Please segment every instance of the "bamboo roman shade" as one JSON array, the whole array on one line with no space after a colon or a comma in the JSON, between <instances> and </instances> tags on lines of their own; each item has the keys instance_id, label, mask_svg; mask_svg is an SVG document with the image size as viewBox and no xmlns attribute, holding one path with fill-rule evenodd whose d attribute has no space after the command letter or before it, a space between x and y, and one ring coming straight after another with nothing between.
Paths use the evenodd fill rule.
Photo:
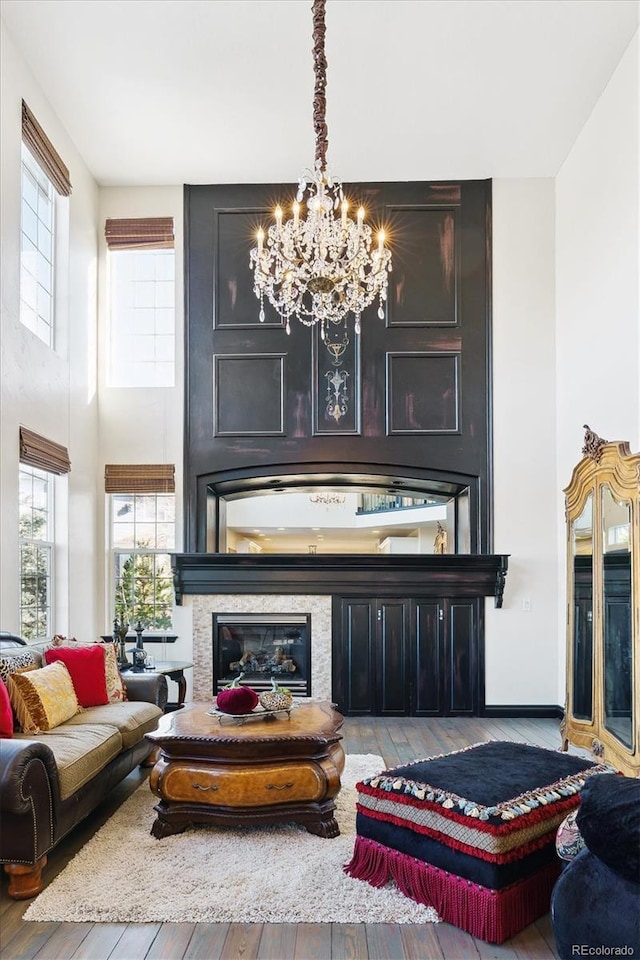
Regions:
<instances>
[{"instance_id":1,"label":"bamboo roman shade","mask_svg":"<svg viewBox=\"0 0 640 960\"><path fill-rule=\"evenodd\" d=\"M24 427L20 427L19 440L19 458L21 463L58 475L62 475L70 472L71 464L67 448L44 437Z\"/></svg>"},{"instance_id":2,"label":"bamboo roman shade","mask_svg":"<svg viewBox=\"0 0 640 960\"><path fill-rule=\"evenodd\" d=\"M58 193L64 196L70 196L72 188L68 169L53 145L23 99L22 104L22 139L28 147L53 184Z\"/></svg>"},{"instance_id":3,"label":"bamboo roman shade","mask_svg":"<svg viewBox=\"0 0 640 960\"><path fill-rule=\"evenodd\" d=\"M105 464L105 493L137 494L154 493L175 493L175 466L171 464Z\"/></svg>"},{"instance_id":4,"label":"bamboo roman shade","mask_svg":"<svg viewBox=\"0 0 640 960\"><path fill-rule=\"evenodd\" d=\"M139 249L170 249L174 247L174 222L172 217L159 217L156 218L107 219L105 226L105 236L108 250Z\"/></svg>"}]
</instances>

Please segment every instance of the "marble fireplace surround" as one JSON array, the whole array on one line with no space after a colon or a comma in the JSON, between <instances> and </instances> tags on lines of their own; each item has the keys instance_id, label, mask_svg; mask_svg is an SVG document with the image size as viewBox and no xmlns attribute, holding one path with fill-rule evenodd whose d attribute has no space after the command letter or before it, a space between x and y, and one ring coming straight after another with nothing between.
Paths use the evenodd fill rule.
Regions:
<instances>
[{"instance_id":1,"label":"marble fireplace surround","mask_svg":"<svg viewBox=\"0 0 640 960\"><path fill-rule=\"evenodd\" d=\"M193 699L197 701L210 701L213 695L212 682L213 671L212 640L214 613L240 613L244 614L267 613L302 613L311 615L311 696L331 700L332 596L271 594L205 594L190 596L187 602L192 607L193 627Z\"/></svg>"}]
</instances>

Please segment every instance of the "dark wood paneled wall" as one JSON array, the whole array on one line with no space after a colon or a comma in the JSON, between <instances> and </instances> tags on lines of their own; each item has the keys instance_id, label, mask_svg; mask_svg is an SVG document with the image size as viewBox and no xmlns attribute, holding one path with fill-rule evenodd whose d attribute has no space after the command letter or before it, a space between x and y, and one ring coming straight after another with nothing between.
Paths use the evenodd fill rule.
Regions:
<instances>
[{"instance_id":1,"label":"dark wood paneled wall","mask_svg":"<svg viewBox=\"0 0 640 960\"><path fill-rule=\"evenodd\" d=\"M339 371L348 371L346 403L340 415L328 409L329 379L336 368L317 333L292 320L291 336L269 305L262 325L248 264L257 224L269 222L276 199L287 209L296 192L294 186L254 185L185 186L187 406L185 469L187 551L219 550L216 534L219 507L209 494L243 478L342 473L405 477L470 488L471 553L491 551L490 225L491 182L390 183L351 185L347 194L366 205L368 223L386 226L391 236L393 267L385 318L379 319L376 304L363 315L361 338L354 337L352 320Z\"/></svg>"}]
</instances>

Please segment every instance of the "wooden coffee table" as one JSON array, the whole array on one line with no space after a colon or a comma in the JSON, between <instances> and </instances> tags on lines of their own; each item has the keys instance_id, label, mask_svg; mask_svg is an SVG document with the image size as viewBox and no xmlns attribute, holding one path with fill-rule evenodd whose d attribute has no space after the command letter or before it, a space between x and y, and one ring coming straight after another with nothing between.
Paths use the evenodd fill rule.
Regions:
<instances>
[{"instance_id":1,"label":"wooden coffee table","mask_svg":"<svg viewBox=\"0 0 640 960\"><path fill-rule=\"evenodd\" d=\"M154 809L158 813L151 832L158 839L181 832L192 822L232 826L267 824L281 822L300 822L310 833L326 838L339 836L334 799L340 789L340 776L344 767L344 752L340 743L343 718L327 700L294 705L291 711L257 719L252 717L241 723L210 715L211 704L193 703L178 712L162 716L157 730L145 735L160 751L150 776L150 788L161 799Z\"/></svg>"}]
</instances>

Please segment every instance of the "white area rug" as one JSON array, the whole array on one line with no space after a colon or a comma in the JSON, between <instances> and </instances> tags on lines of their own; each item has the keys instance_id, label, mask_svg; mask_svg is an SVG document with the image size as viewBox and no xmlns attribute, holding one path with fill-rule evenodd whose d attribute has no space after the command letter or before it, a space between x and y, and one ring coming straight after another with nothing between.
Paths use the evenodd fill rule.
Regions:
<instances>
[{"instance_id":1,"label":"white area rug","mask_svg":"<svg viewBox=\"0 0 640 960\"><path fill-rule=\"evenodd\" d=\"M356 782L385 768L381 757L372 755L348 755L336 805L341 835L334 839L317 838L296 824L240 828L190 826L184 833L157 840L150 835L156 799L144 782L24 913L25 921L158 922L267 922L412 923L437 922L436 912L404 897L393 885L379 890L345 875L341 867L351 859L355 834Z\"/></svg>"}]
</instances>

